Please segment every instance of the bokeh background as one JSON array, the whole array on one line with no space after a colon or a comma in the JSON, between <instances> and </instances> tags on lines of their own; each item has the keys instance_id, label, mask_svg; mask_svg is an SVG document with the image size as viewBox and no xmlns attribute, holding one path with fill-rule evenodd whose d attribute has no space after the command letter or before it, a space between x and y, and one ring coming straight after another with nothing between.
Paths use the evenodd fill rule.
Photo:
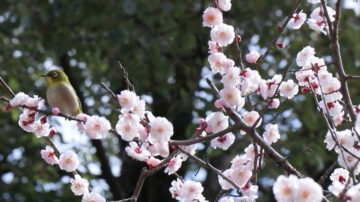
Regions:
<instances>
[{"instance_id":1,"label":"bokeh background","mask_svg":"<svg viewBox=\"0 0 360 202\"><path fill-rule=\"evenodd\" d=\"M198 119L215 110L213 103L215 99L203 78L210 77L217 83L218 76L213 77L207 66L207 44L210 29L202 27L201 12L213 2L206 0L60 0L1 0L0 5L0 74L16 93L20 91L45 97L46 83L40 75L52 68L61 68L66 72L81 99L84 112L106 116L114 126L118 118L117 104L100 84L105 81L116 94L126 88L117 60L120 60L129 73L129 77L139 95L147 101L147 106L155 115L167 117L174 125L175 132L174 139L182 139L190 137L198 125ZM0 201L78 201L82 198L72 195L69 183L70 176L56 167L47 165L40 157L40 150L44 148L47 142L23 131L17 125L19 110L13 109L7 112L0 111ZM65 123L60 119L51 119L62 135L56 135L55 140L61 150L74 149L81 157L80 173L90 180L92 186L109 200L117 200L131 196L143 164L130 159L124 152L125 144L118 135L110 134L102 141L91 141L83 134L77 133L73 124ZM282 138L273 146L301 171L317 180L336 159L335 153L326 151L323 141L326 131L325 125L317 111L311 94L300 94L293 100L284 102L278 111L267 111L262 124L272 121L279 124ZM241 55L235 45L230 45L225 52L238 63L240 56L251 50L264 51L277 33L277 27L291 10L296 1L260 0L233 0L232 11L224 13L225 22L233 25L242 37ZM325 59L330 70L334 71L328 37L312 32L305 23L301 30L286 30L279 40L287 45L282 51L274 49L259 70L264 79L282 71L290 64L290 70L286 77L292 79L297 68L293 57L305 46L310 45L316 48L317 54ZM347 0L344 4L340 29L343 61L347 72L351 74L360 74L360 29L359 6L354 0ZM250 138L238 134L235 144L227 151L214 150L206 143L199 145L198 155L220 169L228 168L233 157L238 154L251 142ZM173 201L168 190L174 177L160 172L146 179L139 201ZM186 178L201 181L205 188L204 195L212 201L220 190L217 176L196 165L191 160L183 165L179 173ZM259 172L260 201L272 201L271 186L276 176L284 172L273 160L266 158L266 168ZM353 80L349 84L354 103L359 103L359 82ZM300 7L308 14L314 9L304 1ZM250 98L261 107L263 103L256 95ZM4 89L0 87L0 96L10 97ZM0 103L1 108L6 103Z\"/></svg>"}]
</instances>

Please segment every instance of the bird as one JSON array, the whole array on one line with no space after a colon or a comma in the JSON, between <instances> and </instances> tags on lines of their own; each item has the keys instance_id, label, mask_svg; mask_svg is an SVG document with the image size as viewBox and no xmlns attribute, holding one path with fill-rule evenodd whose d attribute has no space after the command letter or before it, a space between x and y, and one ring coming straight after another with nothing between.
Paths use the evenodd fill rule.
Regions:
<instances>
[{"instance_id":1,"label":"bird","mask_svg":"<svg viewBox=\"0 0 360 202\"><path fill-rule=\"evenodd\" d=\"M66 73L61 70L57 69L53 69L46 74L40 75L47 79L48 83L47 91L46 95L47 101L51 108L55 108L55 107L59 108L61 113L67 115L75 116L82 113L81 108L81 104L79 98L76 93L76 92L70 82Z\"/></svg>"}]
</instances>

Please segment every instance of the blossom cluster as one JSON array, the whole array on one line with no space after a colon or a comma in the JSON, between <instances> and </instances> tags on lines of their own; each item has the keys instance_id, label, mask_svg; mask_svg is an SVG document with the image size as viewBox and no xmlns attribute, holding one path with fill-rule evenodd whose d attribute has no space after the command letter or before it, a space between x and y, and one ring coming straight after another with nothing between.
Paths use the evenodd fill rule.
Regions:
<instances>
[{"instance_id":1,"label":"blossom cluster","mask_svg":"<svg viewBox=\"0 0 360 202\"><path fill-rule=\"evenodd\" d=\"M293 175L288 176L280 175L277 179L273 186L273 192L277 201L280 202L287 202L291 201L298 202L318 202L322 201L323 197L323 191L320 185L318 184L312 179L308 177L304 178L300 178L300 179Z\"/></svg>"},{"instance_id":2,"label":"blossom cluster","mask_svg":"<svg viewBox=\"0 0 360 202\"><path fill-rule=\"evenodd\" d=\"M47 116L37 117L37 111L42 109L44 101L37 96L31 97L24 93L20 92L15 95L14 98L9 101L10 107L22 107L23 110L19 117L19 125L25 132L34 133L36 137L52 137L57 132L47 121ZM74 151L70 150L63 153L58 157L54 149L47 145L46 148L40 151L41 156L45 162L51 165L58 165L60 169L70 173L74 173L78 167L80 163L78 156ZM91 202L89 201L105 202L105 199L99 194L95 192L89 192L89 182L76 173L73 178L70 179L71 187L72 192L76 195L83 195L82 202ZM94 137L98 136L103 137L111 127L107 120L100 119L96 115L87 120L81 118L87 123L79 123L91 138L91 133ZM56 115L61 112L55 107L51 112ZM86 115L85 115L82 117L91 117Z\"/></svg>"},{"instance_id":3,"label":"blossom cluster","mask_svg":"<svg viewBox=\"0 0 360 202\"><path fill-rule=\"evenodd\" d=\"M324 10L321 6L314 8L310 15L310 18L307 19L307 15L302 10L298 13L294 13L292 17L289 21L288 26L291 29L300 29L301 27L304 23L306 21L310 29L314 30L316 32L322 33L327 36L328 30L329 32L327 25L327 20L324 14ZM335 19L334 16L336 12L330 7L326 6L326 12L328 13L329 19L330 22L334 22ZM308 2L313 4L317 4L321 2L317 0L309 0Z\"/></svg>"},{"instance_id":4,"label":"blossom cluster","mask_svg":"<svg viewBox=\"0 0 360 202\"><path fill-rule=\"evenodd\" d=\"M172 198L179 200L187 201L191 202L192 201L205 202L209 202L203 197L202 193L204 189L201 183L190 180L182 181L182 180L178 178L177 180L172 181L171 186L169 190L172 196Z\"/></svg>"}]
</instances>

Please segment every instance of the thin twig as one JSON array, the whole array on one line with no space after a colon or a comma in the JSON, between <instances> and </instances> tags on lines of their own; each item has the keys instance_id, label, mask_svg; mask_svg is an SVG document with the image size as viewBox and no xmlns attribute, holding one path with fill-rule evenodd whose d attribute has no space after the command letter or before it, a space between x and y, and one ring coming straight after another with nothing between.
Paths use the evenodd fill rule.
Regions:
<instances>
[{"instance_id":1,"label":"thin twig","mask_svg":"<svg viewBox=\"0 0 360 202\"><path fill-rule=\"evenodd\" d=\"M256 68L257 70L262 63L266 57L270 52L273 47L274 47L280 36L286 27L288 23L293 16L294 13L296 12L300 5L302 1L303 0L298 0L295 4L295 5L290 13L287 17L284 23L281 25L282 27L278 32L277 34L270 45L267 48L264 54L260 57L256 63L255 69Z\"/></svg>"}]
</instances>

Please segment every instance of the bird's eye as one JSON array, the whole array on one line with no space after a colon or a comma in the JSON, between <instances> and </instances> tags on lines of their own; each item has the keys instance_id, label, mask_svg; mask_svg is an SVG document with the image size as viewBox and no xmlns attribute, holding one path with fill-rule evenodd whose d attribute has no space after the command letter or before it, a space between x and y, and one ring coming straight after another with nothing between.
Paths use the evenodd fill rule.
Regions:
<instances>
[{"instance_id":1,"label":"bird's eye","mask_svg":"<svg viewBox=\"0 0 360 202\"><path fill-rule=\"evenodd\" d=\"M54 72L50 75L54 78L56 78L58 76L57 72Z\"/></svg>"}]
</instances>

